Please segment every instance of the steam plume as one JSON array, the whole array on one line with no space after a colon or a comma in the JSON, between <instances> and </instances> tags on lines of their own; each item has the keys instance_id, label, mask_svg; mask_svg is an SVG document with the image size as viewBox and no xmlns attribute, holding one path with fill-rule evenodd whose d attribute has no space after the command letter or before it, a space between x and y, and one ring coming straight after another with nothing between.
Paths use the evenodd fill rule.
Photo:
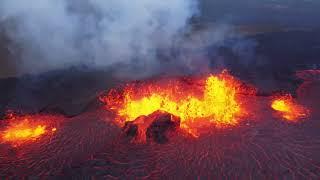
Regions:
<instances>
[{"instance_id":1,"label":"steam plume","mask_svg":"<svg viewBox=\"0 0 320 180\"><path fill-rule=\"evenodd\" d=\"M16 61L18 70L21 74L28 73L37 73L82 64L94 67L106 67L119 64L137 67L142 70L148 66L151 72L157 65L157 51L160 49L169 49L172 45L174 39L181 34L186 28L188 20L198 12L197 5L197 0L86 0L1 0L0 5L0 23L5 24L7 36L12 40L15 50L19 50L19 56Z\"/></svg>"}]
</instances>

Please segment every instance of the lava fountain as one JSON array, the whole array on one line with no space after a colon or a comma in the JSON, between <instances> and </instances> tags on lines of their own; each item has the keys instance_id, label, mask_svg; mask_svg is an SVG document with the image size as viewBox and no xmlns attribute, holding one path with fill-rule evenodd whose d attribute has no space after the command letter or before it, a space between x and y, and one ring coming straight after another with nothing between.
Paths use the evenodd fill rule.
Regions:
<instances>
[{"instance_id":1,"label":"lava fountain","mask_svg":"<svg viewBox=\"0 0 320 180\"><path fill-rule=\"evenodd\" d=\"M52 117L48 115L44 116L45 115L28 115L20 116L12 114L9 114L8 119L4 120L6 124L4 129L0 131L1 135L1 140L2 142L11 144L15 146L23 144L29 142L36 141L43 136L50 133L54 133L57 129L53 123L51 121Z\"/></svg>"},{"instance_id":2,"label":"lava fountain","mask_svg":"<svg viewBox=\"0 0 320 180\"><path fill-rule=\"evenodd\" d=\"M164 81L154 82L131 83L126 85L123 89L119 90L114 89L110 91L108 95L100 98L105 103L107 108L115 112L117 116L116 121L122 125L126 122L133 121L141 116L147 116L157 111L161 111L169 113L180 118L180 128L184 129L196 136L198 136L197 127L212 124L218 127L234 126L239 123L239 120L247 114L239 95L244 92L248 92L249 89L244 88L243 84L225 70L218 75L210 75L204 78L185 78L181 80L173 79L167 79ZM254 90L249 90L254 93Z\"/></svg>"},{"instance_id":3,"label":"lava fountain","mask_svg":"<svg viewBox=\"0 0 320 180\"><path fill-rule=\"evenodd\" d=\"M290 94L286 94L286 95L278 97L275 97L271 104L272 109L273 109L279 113L284 119L291 121L296 121L300 119L308 117L309 113L310 114L309 110L296 102Z\"/></svg>"}]
</instances>

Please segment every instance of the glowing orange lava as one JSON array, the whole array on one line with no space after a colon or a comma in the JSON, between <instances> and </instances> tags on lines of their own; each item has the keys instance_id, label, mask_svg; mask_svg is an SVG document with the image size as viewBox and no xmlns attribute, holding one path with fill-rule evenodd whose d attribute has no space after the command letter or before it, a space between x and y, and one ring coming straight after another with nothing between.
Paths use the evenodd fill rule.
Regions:
<instances>
[{"instance_id":1,"label":"glowing orange lava","mask_svg":"<svg viewBox=\"0 0 320 180\"><path fill-rule=\"evenodd\" d=\"M167 80L163 82L139 83L128 84L123 91L111 90L108 96L100 98L102 101L106 103L107 108L116 112L117 116L117 121L122 124L126 121L132 121L141 116L147 116L158 110L167 112L181 119L180 127L189 131L197 131L190 128L208 122L217 126L222 127L231 125L235 125L239 122L239 118L244 116L246 112L242 106L239 96L243 90L242 84L226 71L224 71L217 75L211 75L204 79L199 79Z\"/></svg>"},{"instance_id":2,"label":"glowing orange lava","mask_svg":"<svg viewBox=\"0 0 320 180\"><path fill-rule=\"evenodd\" d=\"M38 139L42 136L50 132L49 126L53 126L49 124L51 123L36 118L32 116L17 116L17 117L11 114L8 115L9 119L7 119L8 123L6 127L1 133L1 137L3 142L5 142L17 145L23 143L31 141L34 141ZM57 130L55 127L51 127L51 132L55 132Z\"/></svg>"},{"instance_id":3,"label":"glowing orange lava","mask_svg":"<svg viewBox=\"0 0 320 180\"><path fill-rule=\"evenodd\" d=\"M294 100L292 96L288 94L288 95L283 96L276 98L273 100L271 105L272 109L273 109L280 113L283 118L290 121L295 121L302 118L306 118L309 114L309 110L306 108L300 105Z\"/></svg>"}]
</instances>

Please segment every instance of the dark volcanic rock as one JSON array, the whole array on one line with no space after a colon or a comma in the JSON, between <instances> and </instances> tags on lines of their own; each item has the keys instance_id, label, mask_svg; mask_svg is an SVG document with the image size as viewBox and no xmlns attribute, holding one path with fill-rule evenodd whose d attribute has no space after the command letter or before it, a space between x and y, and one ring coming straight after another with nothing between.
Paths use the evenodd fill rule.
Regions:
<instances>
[{"instance_id":1,"label":"dark volcanic rock","mask_svg":"<svg viewBox=\"0 0 320 180\"><path fill-rule=\"evenodd\" d=\"M130 140L136 136L137 136L138 132L138 125L136 124L133 123L135 122L126 122L124 127L123 128L124 135L130 139Z\"/></svg>"},{"instance_id":2,"label":"dark volcanic rock","mask_svg":"<svg viewBox=\"0 0 320 180\"><path fill-rule=\"evenodd\" d=\"M164 114L161 114L155 119L154 120L148 128L146 132L147 139L151 139L156 142L162 144L162 143L166 143L168 140L168 139L167 135L168 131L172 131L176 129L179 125L180 123L180 119L168 113Z\"/></svg>"},{"instance_id":3,"label":"dark volcanic rock","mask_svg":"<svg viewBox=\"0 0 320 180\"><path fill-rule=\"evenodd\" d=\"M114 86L116 82L109 71L98 70L82 67L74 67L66 70L54 71L36 75L27 75L17 78L0 79L0 91L1 95L0 100L0 116L4 116L6 111L9 110L27 113L37 113L41 112L46 113L58 113L70 117L76 116L84 112L92 107L96 108L98 104L97 100L100 93Z\"/></svg>"},{"instance_id":4,"label":"dark volcanic rock","mask_svg":"<svg viewBox=\"0 0 320 180\"><path fill-rule=\"evenodd\" d=\"M131 140L135 140L139 142L144 142L146 141L151 142L155 142L161 144L168 142L168 135L169 133L174 131L180 124L180 119L166 112L157 111L152 114L148 116L141 116L131 122L126 122L125 125L122 130L123 132L123 136L127 139L131 141Z\"/></svg>"}]
</instances>

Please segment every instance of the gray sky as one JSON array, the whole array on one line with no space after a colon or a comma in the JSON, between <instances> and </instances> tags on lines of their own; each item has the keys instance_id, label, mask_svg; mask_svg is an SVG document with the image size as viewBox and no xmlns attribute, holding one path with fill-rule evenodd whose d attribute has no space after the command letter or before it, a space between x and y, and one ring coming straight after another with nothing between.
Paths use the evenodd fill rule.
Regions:
<instances>
[{"instance_id":1,"label":"gray sky","mask_svg":"<svg viewBox=\"0 0 320 180\"><path fill-rule=\"evenodd\" d=\"M233 24L250 25L268 25L298 27L320 27L320 0L201 0L201 5L202 15L201 19L206 22L219 21L228 21Z\"/></svg>"}]
</instances>

